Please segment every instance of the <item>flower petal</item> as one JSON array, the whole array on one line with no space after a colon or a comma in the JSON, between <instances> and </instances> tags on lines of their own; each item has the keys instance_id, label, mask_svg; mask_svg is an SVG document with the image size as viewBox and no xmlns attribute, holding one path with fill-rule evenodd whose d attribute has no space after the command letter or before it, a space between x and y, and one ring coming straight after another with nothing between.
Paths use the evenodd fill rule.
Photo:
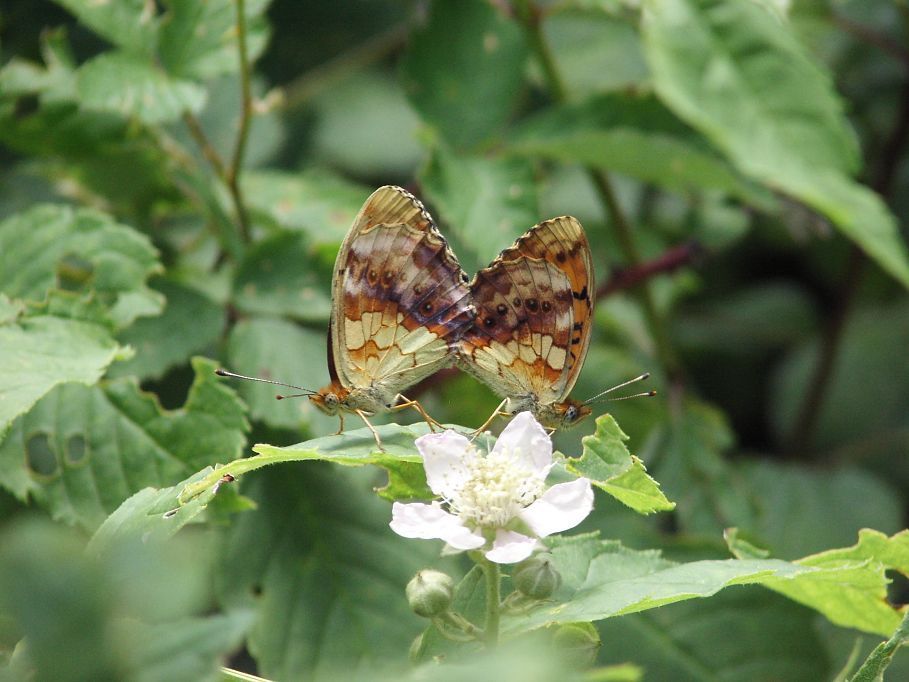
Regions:
<instances>
[{"instance_id":1,"label":"flower petal","mask_svg":"<svg viewBox=\"0 0 909 682\"><path fill-rule=\"evenodd\" d=\"M425 539L442 539L453 547L463 550L478 548L485 543L484 538L463 525L461 519L445 511L437 504L412 503L408 504L394 502L392 510L392 520L389 525L395 532L403 537Z\"/></svg>"},{"instance_id":2,"label":"flower petal","mask_svg":"<svg viewBox=\"0 0 909 682\"><path fill-rule=\"evenodd\" d=\"M573 481L552 486L542 496L519 513L519 518L527 524L530 529L540 537L545 537L551 534L572 528L577 525L589 514L593 507L593 492L590 481L585 478L579 478Z\"/></svg>"},{"instance_id":3,"label":"flower petal","mask_svg":"<svg viewBox=\"0 0 909 682\"><path fill-rule=\"evenodd\" d=\"M532 554L533 550L539 546L538 539L512 531L498 529L496 535L492 549L485 553L486 558L497 563L516 563L522 561Z\"/></svg>"},{"instance_id":4,"label":"flower petal","mask_svg":"<svg viewBox=\"0 0 909 682\"><path fill-rule=\"evenodd\" d=\"M472 455L469 439L451 429L439 434L428 434L416 439L415 444L422 457L428 485L435 494L445 497L451 497L453 491L460 487L460 483L464 480L467 474L464 462L465 458Z\"/></svg>"},{"instance_id":5,"label":"flower petal","mask_svg":"<svg viewBox=\"0 0 909 682\"><path fill-rule=\"evenodd\" d=\"M537 473L547 474L552 465L552 443L550 437L529 411L524 411L515 416L502 432L493 448L494 453L504 450L510 452L515 453L518 463Z\"/></svg>"}]
</instances>

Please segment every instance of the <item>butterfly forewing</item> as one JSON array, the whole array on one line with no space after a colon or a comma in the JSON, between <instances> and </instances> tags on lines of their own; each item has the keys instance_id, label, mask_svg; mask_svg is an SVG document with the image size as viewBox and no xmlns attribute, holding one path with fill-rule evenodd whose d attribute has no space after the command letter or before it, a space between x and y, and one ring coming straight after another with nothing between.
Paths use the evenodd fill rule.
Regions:
<instances>
[{"instance_id":1,"label":"butterfly forewing","mask_svg":"<svg viewBox=\"0 0 909 682\"><path fill-rule=\"evenodd\" d=\"M534 394L540 403L556 403L565 400L575 383L589 345L592 309L593 271L588 243L580 223L572 217L561 217L542 222L521 237L475 277L470 286L478 316L473 328L465 333L460 344L462 366L506 397Z\"/></svg>"},{"instance_id":2,"label":"butterfly forewing","mask_svg":"<svg viewBox=\"0 0 909 682\"><path fill-rule=\"evenodd\" d=\"M380 382L391 391L401 391L437 370L450 360L454 343L474 316L465 277L457 261L421 203L400 187L387 186L377 189L365 203L339 251L333 281L334 306L331 325L331 348L338 379L345 388L359 388Z\"/></svg>"}]
</instances>

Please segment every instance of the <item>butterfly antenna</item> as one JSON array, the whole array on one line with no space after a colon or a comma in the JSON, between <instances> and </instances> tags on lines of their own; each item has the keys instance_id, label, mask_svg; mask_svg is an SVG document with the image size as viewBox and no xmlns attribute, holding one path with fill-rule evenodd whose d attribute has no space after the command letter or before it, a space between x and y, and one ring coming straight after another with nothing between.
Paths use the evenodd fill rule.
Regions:
<instances>
[{"instance_id":1,"label":"butterfly antenna","mask_svg":"<svg viewBox=\"0 0 909 682\"><path fill-rule=\"evenodd\" d=\"M235 373L220 368L214 371L217 375L227 377L259 382L291 388L302 391L304 391L304 393L287 396L281 395L276 396L277 399L315 395L317 391L277 381L256 377L252 377Z\"/></svg>"},{"instance_id":2,"label":"butterfly antenna","mask_svg":"<svg viewBox=\"0 0 909 682\"><path fill-rule=\"evenodd\" d=\"M596 395L584 401L584 405L592 403L602 398L612 392L638 382L648 379L651 375L648 371L639 376L607 389ZM615 401L641 397L651 397L657 394L655 390L649 391L622 397L610 398L607 400Z\"/></svg>"}]
</instances>

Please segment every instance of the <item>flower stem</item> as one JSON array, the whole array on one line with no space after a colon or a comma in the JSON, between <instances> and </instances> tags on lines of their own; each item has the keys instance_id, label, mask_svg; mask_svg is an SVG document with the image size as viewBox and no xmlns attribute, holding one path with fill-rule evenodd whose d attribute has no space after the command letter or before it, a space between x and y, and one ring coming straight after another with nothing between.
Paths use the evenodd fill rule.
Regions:
<instances>
[{"instance_id":1,"label":"flower stem","mask_svg":"<svg viewBox=\"0 0 909 682\"><path fill-rule=\"evenodd\" d=\"M484 631L486 647L495 648L498 643L500 611L500 590L501 574L498 564L489 560L484 557L479 561L486 579L486 615Z\"/></svg>"}]
</instances>

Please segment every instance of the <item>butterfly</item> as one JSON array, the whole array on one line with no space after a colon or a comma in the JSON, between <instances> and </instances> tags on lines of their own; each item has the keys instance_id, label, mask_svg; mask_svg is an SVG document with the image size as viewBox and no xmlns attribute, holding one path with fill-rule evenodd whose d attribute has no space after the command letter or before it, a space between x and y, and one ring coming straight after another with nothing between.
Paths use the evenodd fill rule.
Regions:
<instances>
[{"instance_id":1,"label":"butterfly","mask_svg":"<svg viewBox=\"0 0 909 682\"><path fill-rule=\"evenodd\" d=\"M588 404L568 398L581 370L590 341L595 289L593 265L588 241L579 221L568 215L541 222L521 236L486 268L478 272L469 286L478 315L474 324L459 340L458 363L461 368L480 379L505 399L481 431L504 409L509 415L529 409L545 428L555 429L573 426L592 412Z\"/></svg>"},{"instance_id":2,"label":"butterfly","mask_svg":"<svg viewBox=\"0 0 909 682\"><path fill-rule=\"evenodd\" d=\"M455 361L458 339L472 324L476 316L467 277L427 210L412 194L397 186L381 186L367 199L353 223L337 255L332 282L332 307L328 338L328 366L331 383L308 397L322 412L339 416L342 431L344 413L357 414L364 420L381 448L379 437L367 418L379 412L415 407L431 426L434 422L417 402L402 396L404 390Z\"/></svg>"}]
</instances>

